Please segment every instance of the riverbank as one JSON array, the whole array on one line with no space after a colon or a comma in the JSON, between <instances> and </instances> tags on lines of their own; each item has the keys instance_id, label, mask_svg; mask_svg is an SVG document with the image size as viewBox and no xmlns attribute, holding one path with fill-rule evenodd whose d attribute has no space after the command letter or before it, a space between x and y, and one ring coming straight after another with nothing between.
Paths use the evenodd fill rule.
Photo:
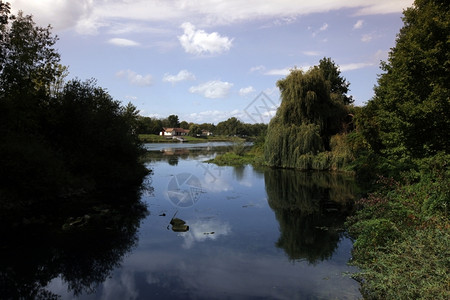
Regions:
<instances>
[{"instance_id":1,"label":"riverbank","mask_svg":"<svg viewBox=\"0 0 450 300\"><path fill-rule=\"evenodd\" d=\"M210 136L200 137L184 136L180 136L185 142L194 143L217 142L230 142L237 138L236 137L224 136ZM181 141L177 139L170 137L166 137L158 135L152 134L140 134L139 137L140 140L145 143L180 143Z\"/></svg>"},{"instance_id":2,"label":"riverbank","mask_svg":"<svg viewBox=\"0 0 450 300\"><path fill-rule=\"evenodd\" d=\"M253 145L251 146L246 145L244 139L237 139L235 138L231 140L233 144L227 152L218 155L214 158L207 161L209 163L213 163L219 166L241 166L249 164L255 166L265 166L263 147L264 148L263 140L256 138Z\"/></svg>"},{"instance_id":3,"label":"riverbank","mask_svg":"<svg viewBox=\"0 0 450 300\"><path fill-rule=\"evenodd\" d=\"M438 155L420 162L419 172L413 171L404 174L398 182L391 178L379 177L377 190L366 197L355 202L359 209L356 214L348 219L347 224L350 233L356 240L354 244L352 264L361 268L362 272L356 275L355 279L361 283L361 292L366 299L450 299L450 292L449 288L450 278L448 271L450 267L450 222L448 208L450 200L450 170L448 163L450 157L446 155Z\"/></svg>"}]
</instances>

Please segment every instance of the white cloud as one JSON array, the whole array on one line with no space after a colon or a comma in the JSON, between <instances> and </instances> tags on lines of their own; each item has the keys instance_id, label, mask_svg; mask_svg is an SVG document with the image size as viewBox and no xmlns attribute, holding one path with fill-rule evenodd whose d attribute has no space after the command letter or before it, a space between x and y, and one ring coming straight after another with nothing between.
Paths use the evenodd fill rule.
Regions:
<instances>
[{"instance_id":1,"label":"white cloud","mask_svg":"<svg viewBox=\"0 0 450 300\"><path fill-rule=\"evenodd\" d=\"M284 68L282 69L273 69L268 71L263 74L265 75L274 75L287 76L290 72L291 68Z\"/></svg>"},{"instance_id":2,"label":"white cloud","mask_svg":"<svg viewBox=\"0 0 450 300\"><path fill-rule=\"evenodd\" d=\"M208 111L204 111L200 112L192 113L186 116L184 119L189 120L196 123L206 123L204 122L212 123L216 123L226 120L232 116L233 115L229 112L225 111L214 110L210 110Z\"/></svg>"},{"instance_id":3,"label":"white cloud","mask_svg":"<svg viewBox=\"0 0 450 300\"><path fill-rule=\"evenodd\" d=\"M339 69L342 71L350 71L359 69L375 65L372 63L351 63L349 64L340 65Z\"/></svg>"},{"instance_id":4,"label":"white cloud","mask_svg":"<svg viewBox=\"0 0 450 300\"><path fill-rule=\"evenodd\" d=\"M171 34L171 30L167 29L168 28L163 28L148 26L148 24L144 22L128 22L130 23L123 22L115 23L111 24L110 29L107 31L109 34L120 35L132 33L143 33L161 36Z\"/></svg>"},{"instance_id":5,"label":"white cloud","mask_svg":"<svg viewBox=\"0 0 450 300\"><path fill-rule=\"evenodd\" d=\"M264 90L264 93L269 96L273 99L275 99L275 95L277 97L279 97L279 89L276 87L272 87L274 88L268 88Z\"/></svg>"},{"instance_id":6,"label":"white cloud","mask_svg":"<svg viewBox=\"0 0 450 300\"><path fill-rule=\"evenodd\" d=\"M136 73L136 72L129 70L122 70L118 72L117 71L116 76L120 78L127 78L130 84L140 86L149 86L152 84L153 80L152 76L148 74L146 75L141 75Z\"/></svg>"},{"instance_id":7,"label":"white cloud","mask_svg":"<svg viewBox=\"0 0 450 300\"><path fill-rule=\"evenodd\" d=\"M261 65L253 67L250 69L250 73L258 71L261 71L265 70L265 66Z\"/></svg>"},{"instance_id":8,"label":"white cloud","mask_svg":"<svg viewBox=\"0 0 450 300\"><path fill-rule=\"evenodd\" d=\"M279 19L274 20L272 23L275 26L281 26L290 24L295 22L298 19L294 16L285 16L287 17L282 17ZM267 26L265 27L270 27L268 26Z\"/></svg>"},{"instance_id":9,"label":"white cloud","mask_svg":"<svg viewBox=\"0 0 450 300\"><path fill-rule=\"evenodd\" d=\"M227 37L222 37L216 32L208 33L203 30L196 30L195 26L188 22L181 25L184 30L184 34L178 37L181 44L187 53L196 54L196 55L205 54L219 54L224 52L229 51L232 45L232 40Z\"/></svg>"},{"instance_id":10,"label":"white cloud","mask_svg":"<svg viewBox=\"0 0 450 300\"><path fill-rule=\"evenodd\" d=\"M197 220L193 222L189 222L191 230L183 234L184 242L182 246L183 248L188 249L192 247L195 243L202 242L209 239L211 240L215 240L221 236L225 236L231 233L231 226L226 222L222 222L215 220Z\"/></svg>"},{"instance_id":11,"label":"white cloud","mask_svg":"<svg viewBox=\"0 0 450 300\"><path fill-rule=\"evenodd\" d=\"M134 101L138 99L136 96L127 95L126 94L125 99L132 101Z\"/></svg>"},{"instance_id":12,"label":"white cloud","mask_svg":"<svg viewBox=\"0 0 450 300\"><path fill-rule=\"evenodd\" d=\"M41 26L51 24L58 30L76 27L77 31L81 34L92 34L97 33L100 27L110 27L122 22L155 22L178 23L189 20L203 26L212 25L219 25L265 19L274 19L274 22L288 23L300 16L339 10L340 9L355 9L355 15L366 15L396 13L400 13L406 8L412 5L413 0L337 0L333 1L327 0L304 1L282 0L267 1L262 5L260 0L229 0L220 2L207 0L185 1L137 0L116 0L112 1L98 0L79 0L75 1L63 0L41 0L37 1L23 0L9 0L15 13L19 9L28 14L32 14ZM135 30L141 30L137 26Z\"/></svg>"},{"instance_id":13,"label":"white cloud","mask_svg":"<svg viewBox=\"0 0 450 300\"><path fill-rule=\"evenodd\" d=\"M177 83L178 82L189 80L194 80L196 79L194 74L185 70L181 70L177 75L173 75L167 74L164 75L163 80L165 82L169 82L173 84Z\"/></svg>"},{"instance_id":14,"label":"white cloud","mask_svg":"<svg viewBox=\"0 0 450 300\"><path fill-rule=\"evenodd\" d=\"M137 46L141 45L139 43L128 39L118 38L113 38L108 41L111 44L124 47L130 47Z\"/></svg>"},{"instance_id":15,"label":"white cloud","mask_svg":"<svg viewBox=\"0 0 450 300\"><path fill-rule=\"evenodd\" d=\"M296 68L298 67L286 67L288 68L278 69L273 69L268 71L263 74L265 75L272 75L285 76L289 75L292 69ZM300 69L305 72L309 70L312 67L307 65L299 68Z\"/></svg>"},{"instance_id":16,"label":"white cloud","mask_svg":"<svg viewBox=\"0 0 450 300\"><path fill-rule=\"evenodd\" d=\"M50 24L55 28L59 30L66 29L75 26L82 15L92 7L93 3L89 0L67 1L43 0L38 1L22 0L8 0L11 4L13 13L17 13L18 10L22 10L26 15L31 14L33 15L33 20L41 26L46 26Z\"/></svg>"},{"instance_id":17,"label":"white cloud","mask_svg":"<svg viewBox=\"0 0 450 300\"><path fill-rule=\"evenodd\" d=\"M244 96L249 94L255 92L255 89L251 86L247 86L249 87L241 88L239 91L239 95Z\"/></svg>"},{"instance_id":18,"label":"white cloud","mask_svg":"<svg viewBox=\"0 0 450 300\"><path fill-rule=\"evenodd\" d=\"M315 37L316 37L319 32L326 31L328 29L329 25L326 23L324 23L320 28L312 33L312 36ZM308 25L308 30L310 30L313 28L309 26Z\"/></svg>"},{"instance_id":19,"label":"white cloud","mask_svg":"<svg viewBox=\"0 0 450 300\"><path fill-rule=\"evenodd\" d=\"M319 52L315 51L304 51L302 52L304 55L311 56L319 56L320 54Z\"/></svg>"},{"instance_id":20,"label":"white cloud","mask_svg":"<svg viewBox=\"0 0 450 300\"><path fill-rule=\"evenodd\" d=\"M366 43L371 41L373 39L373 35L371 34L364 34L361 39L361 41Z\"/></svg>"},{"instance_id":21,"label":"white cloud","mask_svg":"<svg viewBox=\"0 0 450 300\"><path fill-rule=\"evenodd\" d=\"M353 29L359 29L363 27L364 22L363 20L359 20L354 24Z\"/></svg>"},{"instance_id":22,"label":"white cloud","mask_svg":"<svg viewBox=\"0 0 450 300\"><path fill-rule=\"evenodd\" d=\"M233 85L232 83L215 80L214 81L210 81L199 85L197 86L192 86L189 90L189 92L194 93L196 93L202 95L207 98L213 99L226 97L229 93L230 90Z\"/></svg>"},{"instance_id":23,"label":"white cloud","mask_svg":"<svg viewBox=\"0 0 450 300\"><path fill-rule=\"evenodd\" d=\"M387 60L389 56L389 52L385 50L379 50L373 55L373 59L374 63L380 63L380 61L385 61Z\"/></svg>"},{"instance_id":24,"label":"white cloud","mask_svg":"<svg viewBox=\"0 0 450 300\"><path fill-rule=\"evenodd\" d=\"M372 1L368 1L367 5L360 3L361 8L357 11L356 15L371 15L382 14L397 13L401 12L408 7L412 6L414 0L398 0L394 1L388 0L379 1L375 0L370 0Z\"/></svg>"}]
</instances>

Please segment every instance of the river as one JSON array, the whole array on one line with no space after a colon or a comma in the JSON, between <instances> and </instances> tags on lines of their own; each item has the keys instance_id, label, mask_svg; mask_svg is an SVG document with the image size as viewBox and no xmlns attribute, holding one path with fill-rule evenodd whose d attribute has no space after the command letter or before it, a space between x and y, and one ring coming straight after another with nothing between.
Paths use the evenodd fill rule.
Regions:
<instances>
[{"instance_id":1,"label":"river","mask_svg":"<svg viewBox=\"0 0 450 300\"><path fill-rule=\"evenodd\" d=\"M93 261L73 254L73 264L88 262L85 274L77 270L70 272L58 271L59 275L48 280L44 287L44 292L66 299L296 299L360 299L359 286L348 274L358 270L348 265L351 255L352 244L343 227L344 220L351 210L351 204L356 188L352 178L337 174L300 172L291 170L256 169L251 166L239 167L221 167L203 162L230 147L225 143L206 143L202 144L145 144L150 153L147 165L153 170L146 183L153 188L142 194L142 200L147 205L149 213L136 221L136 230L128 234L112 235L111 249ZM81 235L72 243L97 243ZM99 272L92 275L93 268Z\"/></svg>"}]
</instances>

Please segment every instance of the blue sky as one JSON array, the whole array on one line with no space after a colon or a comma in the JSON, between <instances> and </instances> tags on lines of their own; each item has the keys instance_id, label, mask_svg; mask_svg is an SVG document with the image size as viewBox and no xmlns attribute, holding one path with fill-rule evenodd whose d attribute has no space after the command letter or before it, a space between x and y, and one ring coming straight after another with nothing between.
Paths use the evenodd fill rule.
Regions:
<instances>
[{"instance_id":1,"label":"blue sky","mask_svg":"<svg viewBox=\"0 0 450 300\"><path fill-rule=\"evenodd\" d=\"M32 16L40 26L53 25L53 33L60 37L56 47L61 55L62 64L69 66L70 78L76 77L82 79L96 78L99 86L108 90L112 97L125 103L132 102L140 111L141 115L162 118L174 113L182 120L199 123L208 122L216 124L233 116L245 122L268 122L280 101L276 81L285 77L293 67L305 69L318 63L321 58L330 57L339 65L343 76L351 83L350 88L356 105L362 105L373 96L373 87L376 83L380 60L386 60L389 49L395 45L395 38L403 24L401 18L403 9L412 5L413 0L227 0L9 0L15 13L19 9Z\"/></svg>"}]
</instances>

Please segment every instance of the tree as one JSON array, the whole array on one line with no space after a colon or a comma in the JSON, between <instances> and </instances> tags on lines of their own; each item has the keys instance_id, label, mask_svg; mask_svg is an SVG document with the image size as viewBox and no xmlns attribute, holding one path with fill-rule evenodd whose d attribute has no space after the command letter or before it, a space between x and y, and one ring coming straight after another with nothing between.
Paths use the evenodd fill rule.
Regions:
<instances>
[{"instance_id":1,"label":"tree","mask_svg":"<svg viewBox=\"0 0 450 300\"><path fill-rule=\"evenodd\" d=\"M137 136L136 129L138 114L136 107L129 103L126 107L122 107L119 101L115 100L103 89L97 86L94 80L83 81L73 80L66 84L61 95L52 107L54 116L47 132L51 132L51 136L47 136L58 148L63 158L65 167L74 178L88 182L91 189L97 189L105 192L104 189L119 190L131 185L139 186L146 170L139 160L140 156L143 152L140 141Z\"/></svg>"},{"instance_id":2,"label":"tree","mask_svg":"<svg viewBox=\"0 0 450 300\"><path fill-rule=\"evenodd\" d=\"M123 109L122 107L122 112L124 119L124 120L128 125L130 132L130 133L134 134L137 133L139 125L139 111L136 106L134 106L130 101Z\"/></svg>"},{"instance_id":3,"label":"tree","mask_svg":"<svg viewBox=\"0 0 450 300\"><path fill-rule=\"evenodd\" d=\"M10 5L8 2L4 3L0 0L0 72L2 71L4 64L6 56L6 48L3 46L6 44L7 40L7 32L8 34L7 26L9 18L10 10Z\"/></svg>"},{"instance_id":4,"label":"tree","mask_svg":"<svg viewBox=\"0 0 450 300\"><path fill-rule=\"evenodd\" d=\"M24 16L21 12L16 16L9 16L9 6L0 1L0 27L1 31L0 58L0 178L6 178L0 182L0 211L4 209L27 209L33 214L38 209L55 205L73 193L105 193L139 187L147 171L139 159L143 150L136 133L138 112L132 104L123 107L103 89L96 86L95 81L82 82L75 80L63 85L63 75L67 70L59 64L59 55L54 47L57 38L52 36L49 28L36 27L31 16Z\"/></svg>"},{"instance_id":5,"label":"tree","mask_svg":"<svg viewBox=\"0 0 450 300\"><path fill-rule=\"evenodd\" d=\"M199 125L202 130L206 130L210 132L215 132L216 126L214 124L210 123L203 123Z\"/></svg>"},{"instance_id":6,"label":"tree","mask_svg":"<svg viewBox=\"0 0 450 300\"><path fill-rule=\"evenodd\" d=\"M51 27L44 28L36 26L31 16L25 16L20 11L17 16L10 16L11 24L5 22L6 16L9 14L8 5L2 4L2 15L1 34L2 40L0 53L2 54L0 72L0 90L6 94L10 94L14 92L26 90L29 92L34 91L42 91L49 93L51 84L62 71L59 64L60 56L53 47L57 40L51 33Z\"/></svg>"},{"instance_id":7,"label":"tree","mask_svg":"<svg viewBox=\"0 0 450 300\"><path fill-rule=\"evenodd\" d=\"M186 129L189 129L189 123L185 122L187 121L184 121L180 122L180 126L179 124L180 128Z\"/></svg>"},{"instance_id":8,"label":"tree","mask_svg":"<svg viewBox=\"0 0 450 300\"><path fill-rule=\"evenodd\" d=\"M449 37L450 5L448 1L436 0L416 0L413 6L405 10L403 19L404 25L397 37L396 44L389 54L388 61L381 64L381 68L384 72L379 78L374 97L357 117L357 123L359 130L376 154L393 162L401 162L413 158L421 158L436 154L440 151L450 152L450 93L449 88L450 50Z\"/></svg>"},{"instance_id":9,"label":"tree","mask_svg":"<svg viewBox=\"0 0 450 300\"><path fill-rule=\"evenodd\" d=\"M169 125L168 127L174 128L178 128L180 125L179 119L177 115L169 115L168 120L168 125Z\"/></svg>"},{"instance_id":10,"label":"tree","mask_svg":"<svg viewBox=\"0 0 450 300\"><path fill-rule=\"evenodd\" d=\"M234 117L232 117L224 121L218 123L216 128L217 132L217 134L222 135L228 135L232 136L237 135L246 135L247 133L241 121Z\"/></svg>"},{"instance_id":11,"label":"tree","mask_svg":"<svg viewBox=\"0 0 450 300\"><path fill-rule=\"evenodd\" d=\"M202 131L198 124L192 124L189 128L189 135L195 137L199 136L200 134L201 136Z\"/></svg>"},{"instance_id":12,"label":"tree","mask_svg":"<svg viewBox=\"0 0 450 300\"><path fill-rule=\"evenodd\" d=\"M3 136L14 130L19 130L37 135L42 110L51 101L50 94L50 88L62 71L59 61L60 56L53 47L57 40L50 32L50 27L44 28L36 26L31 16L24 16L21 11L17 16L10 15L9 4L0 2L0 31L0 105L0 131Z\"/></svg>"},{"instance_id":13,"label":"tree","mask_svg":"<svg viewBox=\"0 0 450 300\"><path fill-rule=\"evenodd\" d=\"M323 73L325 79L329 82L330 86L330 91L333 96L339 97L338 101L340 101L346 105L353 103L353 100L352 96L348 96L349 88L350 84L345 78L340 75L341 73L339 69L331 58L325 58L325 57L319 61L319 68Z\"/></svg>"},{"instance_id":14,"label":"tree","mask_svg":"<svg viewBox=\"0 0 450 300\"><path fill-rule=\"evenodd\" d=\"M277 85L281 93L282 102L275 116L269 124L265 147L265 157L269 165L282 167L308 169L310 164L305 162L305 157L316 155L320 152L331 149L330 140L332 136L342 131L344 118L348 113L347 105L351 98L346 95L348 84L344 78L340 76L340 72L337 66L329 59L322 59L320 65L312 68L306 72L294 68L286 78L278 81Z\"/></svg>"}]
</instances>

